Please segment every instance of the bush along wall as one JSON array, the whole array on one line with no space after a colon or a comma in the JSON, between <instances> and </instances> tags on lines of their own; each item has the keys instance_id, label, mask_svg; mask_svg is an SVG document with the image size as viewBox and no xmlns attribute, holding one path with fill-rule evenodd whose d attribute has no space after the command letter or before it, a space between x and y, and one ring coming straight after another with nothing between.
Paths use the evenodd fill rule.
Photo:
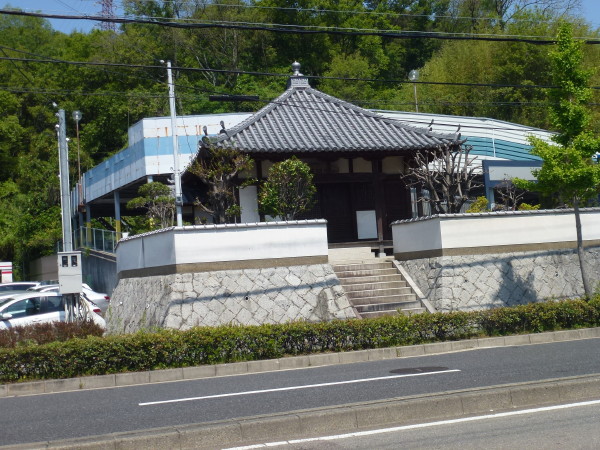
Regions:
<instances>
[{"instance_id":1,"label":"bush along wall","mask_svg":"<svg viewBox=\"0 0 600 450\"><path fill-rule=\"evenodd\" d=\"M589 301L575 300L553 301L484 311L443 313L387 317L372 319L335 321L320 323L297 322L274 325L202 327L185 331L165 330L102 338L93 336L40 345L29 345L0 349L0 382L10 382L41 379L51 379L190 366L277 358L293 355L357 350L418 344L430 342L465 339L473 337L503 335L600 326L600 297Z\"/></svg>"}]
</instances>

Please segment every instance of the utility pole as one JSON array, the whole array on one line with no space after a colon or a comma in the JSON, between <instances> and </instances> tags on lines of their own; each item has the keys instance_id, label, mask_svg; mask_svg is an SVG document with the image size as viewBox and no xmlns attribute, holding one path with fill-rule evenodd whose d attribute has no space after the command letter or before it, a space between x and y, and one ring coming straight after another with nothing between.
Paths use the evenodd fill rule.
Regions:
<instances>
[{"instance_id":1,"label":"utility pole","mask_svg":"<svg viewBox=\"0 0 600 450\"><path fill-rule=\"evenodd\" d=\"M79 294L81 291L81 256L73 252L73 248L71 218L71 211L68 154L68 146L66 134L66 126L65 111L60 108L57 114L59 121L57 126L59 150L60 184L61 196L62 227L63 241L63 245L62 252L59 252L58 270L59 276L59 292L64 296L66 319L69 323L79 320L79 313L81 309ZM78 282L74 286L68 284L72 277L70 276L65 277L64 270L73 271L78 275ZM68 271L66 275L71 275Z\"/></svg>"},{"instance_id":2,"label":"utility pole","mask_svg":"<svg viewBox=\"0 0 600 450\"><path fill-rule=\"evenodd\" d=\"M179 167L179 151L177 131L177 127L176 110L174 86L172 76L171 61L166 61L169 91L169 98L173 144L174 168L175 201L176 208L177 224L178 227L182 227L182 205L183 203L181 187L181 181Z\"/></svg>"},{"instance_id":3,"label":"utility pole","mask_svg":"<svg viewBox=\"0 0 600 450\"><path fill-rule=\"evenodd\" d=\"M59 153L60 182L61 200L62 223L63 241L63 251L72 252L73 250L71 218L71 209L69 187L68 147L66 133L66 126L65 111L61 108L57 114L59 121L57 128L58 133Z\"/></svg>"}]
</instances>

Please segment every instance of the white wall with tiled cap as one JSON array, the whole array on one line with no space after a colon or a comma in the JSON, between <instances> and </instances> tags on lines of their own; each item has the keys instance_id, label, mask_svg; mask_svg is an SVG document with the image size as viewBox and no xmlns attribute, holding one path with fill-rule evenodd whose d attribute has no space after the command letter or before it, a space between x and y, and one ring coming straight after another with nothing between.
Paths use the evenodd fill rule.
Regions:
<instances>
[{"instance_id":1,"label":"white wall with tiled cap","mask_svg":"<svg viewBox=\"0 0 600 450\"><path fill-rule=\"evenodd\" d=\"M563 248L571 248L576 238L575 218L572 210L554 210L479 213L473 214L456 214L440 215L396 222L392 224L395 255L435 250L464 249L465 254L469 253L468 249L489 247L546 244L556 244L565 243ZM584 241L600 241L600 208L586 208L581 210L582 233Z\"/></svg>"},{"instance_id":2,"label":"white wall with tiled cap","mask_svg":"<svg viewBox=\"0 0 600 450\"><path fill-rule=\"evenodd\" d=\"M326 220L303 220L286 222L265 222L248 224L200 225L195 226L173 227L122 239L117 246L117 273L124 271L182 264L278 259L285 258L326 257L328 252Z\"/></svg>"}]
</instances>

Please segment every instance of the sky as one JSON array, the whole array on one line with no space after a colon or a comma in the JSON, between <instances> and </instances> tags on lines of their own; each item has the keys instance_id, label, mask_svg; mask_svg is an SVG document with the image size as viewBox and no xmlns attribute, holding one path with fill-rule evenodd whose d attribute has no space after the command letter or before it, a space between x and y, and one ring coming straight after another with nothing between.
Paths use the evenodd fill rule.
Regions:
<instances>
[{"instance_id":1,"label":"sky","mask_svg":"<svg viewBox=\"0 0 600 450\"><path fill-rule=\"evenodd\" d=\"M99 15L101 7L96 0L0 0L0 4L16 6L26 11L34 11L39 10L47 13L77 15L85 14L90 15ZM75 30L86 32L90 31L94 26L98 27L98 23L86 20L52 20L52 26L57 30L68 33ZM582 15L591 23L596 27L600 27L600 0L581 0L582 8ZM121 4L121 0L114 0L115 6Z\"/></svg>"}]
</instances>

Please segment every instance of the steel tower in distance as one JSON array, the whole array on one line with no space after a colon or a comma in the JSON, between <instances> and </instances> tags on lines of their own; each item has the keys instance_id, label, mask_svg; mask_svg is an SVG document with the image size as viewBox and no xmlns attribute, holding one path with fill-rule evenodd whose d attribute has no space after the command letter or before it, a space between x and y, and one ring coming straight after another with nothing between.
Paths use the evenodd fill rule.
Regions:
<instances>
[{"instance_id":1,"label":"steel tower in distance","mask_svg":"<svg viewBox=\"0 0 600 450\"><path fill-rule=\"evenodd\" d=\"M101 16L107 18L114 18L115 16L113 0L98 0L97 3L101 5ZM116 31L116 24L112 22L101 22L101 30L109 30Z\"/></svg>"}]
</instances>

